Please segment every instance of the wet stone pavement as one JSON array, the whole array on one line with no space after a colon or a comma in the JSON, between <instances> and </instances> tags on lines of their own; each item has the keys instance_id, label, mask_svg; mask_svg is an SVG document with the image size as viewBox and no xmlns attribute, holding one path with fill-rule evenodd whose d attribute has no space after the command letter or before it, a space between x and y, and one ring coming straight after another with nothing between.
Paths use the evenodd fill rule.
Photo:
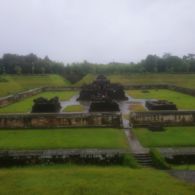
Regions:
<instances>
[{"instance_id":1,"label":"wet stone pavement","mask_svg":"<svg viewBox=\"0 0 195 195\"><path fill-rule=\"evenodd\" d=\"M84 106L84 112L88 112L90 103L89 102L85 102L77 101L77 99L79 96L80 95L77 95L73 96L70 100L66 101L61 101L60 104L61 102L61 107L62 107L60 112L63 112L64 108L68 107L66 106L76 105L80 105Z\"/></svg>"}]
</instances>

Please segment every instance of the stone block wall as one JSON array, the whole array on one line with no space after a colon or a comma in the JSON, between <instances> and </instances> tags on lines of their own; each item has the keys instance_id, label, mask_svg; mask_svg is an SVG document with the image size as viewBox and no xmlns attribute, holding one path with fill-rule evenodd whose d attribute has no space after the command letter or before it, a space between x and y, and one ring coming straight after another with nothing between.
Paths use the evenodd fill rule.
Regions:
<instances>
[{"instance_id":1,"label":"stone block wall","mask_svg":"<svg viewBox=\"0 0 195 195\"><path fill-rule=\"evenodd\" d=\"M60 114L50 114L45 113L41 114L6 114L0 115L0 127L1 129L12 128L52 128L71 127L121 127L122 122L120 113L88 113Z\"/></svg>"},{"instance_id":2,"label":"stone block wall","mask_svg":"<svg viewBox=\"0 0 195 195\"><path fill-rule=\"evenodd\" d=\"M0 107L1 107L11 104L15 102L20 101L28 97L30 97L34 95L36 95L42 92L53 91L64 91L75 90L79 90L82 88L76 87L40 87L42 88L37 88L21 92L19 92L19 93L4 97L0 98Z\"/></svg>"},{"instance_id":3,"label":"stone block wall","mask_svg":"<svg viewBox=\"0 0 195 195\"><path fill-rule=\"evenodd\" d=\"M130 115L130 123L134 126L147 126L156 125L171 126L171 125L175 126L186 125L195 125L195 111L152 111L150 112L132 112Z\"/></svg>"},{"instance_id":4,"label":"stone block wall","mask_svg":"<svg viewBox=\"0 0 195 195\"><path fill-rule=\"evenodd\" d=\"M125 156L125 154L126 156L128 151L124 150L108 149L110 150L101 149L103 150L93 149L68 149L62 150L64 149L58 150L23 150L18 151L16 150L0 151L0 167L10 166L23 165L42 164L65 163L84 164L84 165L88 164L103 165L119 165L124 164Z\"/></svg>"},{"instance_id":5,"label":"stone block wall","mask_svg":"<svg viewBox=\"0 0 195 195\"><path fill-rule=\"evenodd\" d=\"M5 97L0 98L0 107L2 107L13 103L21 100L25 98L30 97L37 94L42 92L42 88L36 88L34 89L33 89L22 92L12 95Z\"/></svg>"}]
</instances>

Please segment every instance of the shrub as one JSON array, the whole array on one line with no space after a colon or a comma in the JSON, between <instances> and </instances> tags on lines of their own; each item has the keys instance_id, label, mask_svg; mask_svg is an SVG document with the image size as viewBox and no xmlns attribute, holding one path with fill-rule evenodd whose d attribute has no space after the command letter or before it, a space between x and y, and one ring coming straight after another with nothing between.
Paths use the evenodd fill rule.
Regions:
<instances>
[{"instance_id":1,"label":"shrub","mask_svg":"<svg viewBox=\"0 0 195 195\"><path fill-rule=\"evenodd\" d=\"M123 159L123 165L126 166L134 168L138 168L139 166L135 158L129 154L124 154Z\"/></svg>"},{"instance_id":2,"label":"shrub","mask_svg":"<svg viewBox=\"0 0 195 195\"><path fill-rule=\"evenodd\" d=\"M154 166L157 168L162 169L170 169L171 167L165 160L164 158L157 149L151 149L150 152Z\"/></svg>"}]
</instances>

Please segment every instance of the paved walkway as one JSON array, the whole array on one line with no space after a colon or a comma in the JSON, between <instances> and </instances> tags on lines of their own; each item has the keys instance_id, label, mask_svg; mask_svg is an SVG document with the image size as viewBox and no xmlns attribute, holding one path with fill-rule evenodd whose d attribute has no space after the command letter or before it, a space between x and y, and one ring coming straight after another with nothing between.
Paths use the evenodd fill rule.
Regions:
<instances>
[{"instance_id":1,"label":"paved walkway","mask_svg":"<svg viewBox=\"0 0 195 195\"><path fill-rule=\"evenodd\" d=\"M132 153L139 154L144 154L149 152L149 149L148 148L144 148L140 143L139 141L133 133L131 127L129 126L129 122L128 120L123 118L123 128L126 136L127 136L129 147Z\"/></svg>"}]
</instances>

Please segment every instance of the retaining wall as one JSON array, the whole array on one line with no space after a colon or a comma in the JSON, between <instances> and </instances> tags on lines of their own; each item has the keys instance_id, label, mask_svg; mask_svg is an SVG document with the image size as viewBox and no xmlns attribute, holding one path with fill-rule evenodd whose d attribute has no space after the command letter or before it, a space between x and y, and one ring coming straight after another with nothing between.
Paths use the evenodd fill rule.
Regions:
<instances>
[{"instance_id":1,"label":"retaining wall","mask_svg":"<svg viewBox=\"0 0 195 195\"><path fill-rule=\"evenodd\" d=\"M172 126L183 125L195 125L195 111L151 111L149 112L132 112L130 115L130 123L134 126L147 126L156 125L169 126L174 125Z\"/></svg>"},{"instance_id":2,"label":"retaining wall","mask_svg":"<svg viewBox=\"0 0 195 195\"><path fill-rule=\"evenodd\" d=\"M48 164L53 163L67 163L88 164L92 164L111 165L115 164L116 165L123 164L125 155L125 154L129 153L125 150L116 150L112 149L108 150L88 149L69 149L65 150L23 150L18 151L14 150L6 151L0 151L0 166L6 167L4 166L19 165L24 165L46 163Z\"/></svg>"},{"instance_id":3,"label":"retaining wall","mask_svg":"<svg viewBox=\"0 0 195 195\"><path fill-rule=\"evenodd\" d=\"M22 92L12 95L0 98L0 107L5 106L9 104L11 104L21 100L25 98L30 97L37 94L42 92L42 88L36 88L34 89L33 89Z\"/></svg>"},{"instance_id":4,"label":"retaining wall","mask_svg":"<svg viewBox=\"0 0 195 195\"><path fill-rule=\"evenodd\" d=\"M84 113L64 114L65 113L59 114L51 114L44 113L40 114L5 114L0 115L0 128L6 129L7 128L50 128L71 127L120 127L122 123L121 118L121 114L119 113Z\"/></svg>"},{"instance_id":5,"label":"retaining wall","mask_svg":"<svg viewBox=\"0 0 195 195\"><path fill-rule=\"evenodd\" d=\"M34 95L38 94L42 92L53 91L63 91L76 90L80 90L80 88L78 87L40 87L42 88L37 88L21 92L8 96L0 98L0 107L1 107L14 103L18 101L20 101L28 97L30 97Z\"/></svg>"}]
</instances>

